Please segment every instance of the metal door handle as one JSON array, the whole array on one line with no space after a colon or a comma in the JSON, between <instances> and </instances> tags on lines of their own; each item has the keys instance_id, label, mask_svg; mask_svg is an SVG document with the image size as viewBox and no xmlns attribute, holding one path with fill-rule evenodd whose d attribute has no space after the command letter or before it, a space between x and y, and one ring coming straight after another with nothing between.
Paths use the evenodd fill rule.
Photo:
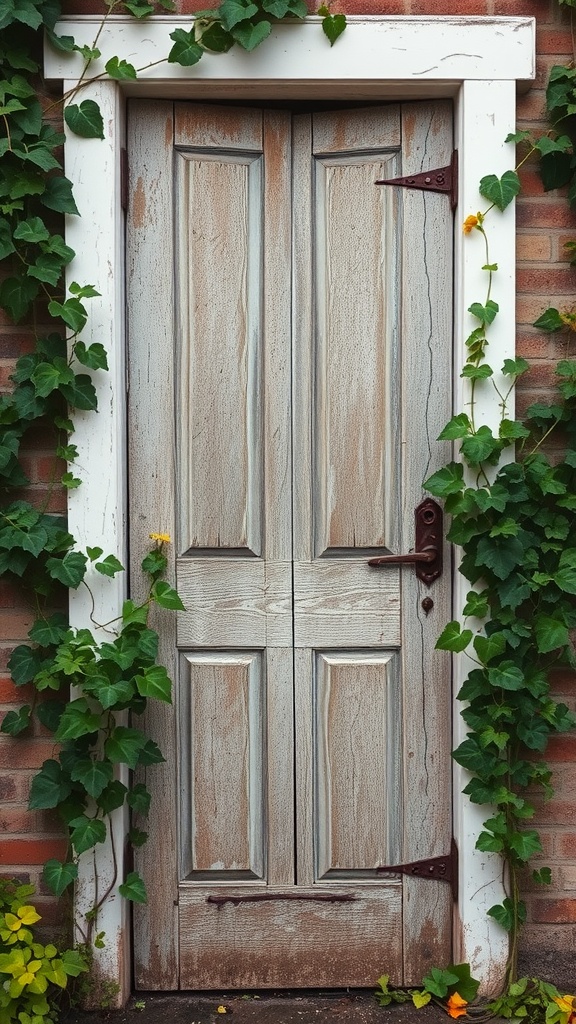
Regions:
<instances>
[{"instance_id":1,"label":"metal door handle","mask_svg":"<svg viewBox=\"0 0 576 1024\"><path fill-rule=\"evenodd\" d=\"M378 567L390 564L432 563L438 558L438 551L436 547L430 546L423 551L396 555L392 554L373 558L368 561L368 565L374 567Z\"/></svg>"},{"instance_id":2,"label":"metal door handle","mask_svg":"<svg viewBox=\"0 0 576 1024\"><path fill-rule=\"evenodd\" d=\"M415 541L416 551L405 554L390 554L368 559L368 565L372 567L384 567L388 565L414 564L417 577L424 583L429 586L441 576L443 567L443 516L442 509L433 499L427 498L415 508Z\"/></svg>"}]
</instances>

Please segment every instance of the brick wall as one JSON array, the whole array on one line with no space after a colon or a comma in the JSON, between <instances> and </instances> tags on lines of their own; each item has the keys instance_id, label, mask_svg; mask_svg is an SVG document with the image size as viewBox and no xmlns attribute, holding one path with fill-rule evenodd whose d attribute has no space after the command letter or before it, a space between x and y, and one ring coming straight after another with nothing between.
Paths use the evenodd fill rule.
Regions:
<instances>
[{"instance_id":1,"label":"brick wall","mask_svg":"<svg viewBox=\"0 0 576 1024\"><path fill-rule=\"evenodd\" d=\"M553 387L553 367L566 353L566 335L541 335L530 325L547 305L573 306L576 271L569 269L563 243L576 237L576 218L558 193L544 194L534 165L528 163L522 171L524 192L518 203L518 299L517 303L518 353L531 361L532 367L518 389L518 412ZM528 891L529 921L523 936L524 964L539 974L547 959L554 963L554 950L576 949L576 735L555 738L547 756L553 767L556 792L552 800L539 808L536 824L542 831L545 854L543 861L553 867L553 886L548 890ZM25 811L30 777L37 765L52 754L51 742L40 734L16 741L0 736L0 871L29 876L38 886L46 913L51 911L39 880L40 866L47 858L62 854L62 841L52 816ZM528 15L537 17L537 80L528 93L518 99L518 127L545 131L544 92L548 71L555 63L568 63L572 58L572 42L568 10L559 10L556 0L339 0L335 0L334 9L353 14L465 14ZM25 638L32 617L28 609L6 584L0 583L0 704L6 711L29 697L10 683L6 666L11 649ZM0 314L0 389L9 386L8 376L19 353L29 350L30 340L24 328L13 328ZM53 469L48 440L39 430L28 446L26 467L37 495L45 493ZM576 711L576 680L566 672L555 677L555 693ZM67 13L99 12L103 9L97 0L66 0ZM205 6L204 0L180 0L181 14ZM61 508L63 497L57 493L51 499L50 508Z\"/></svg>"}]
</instances>

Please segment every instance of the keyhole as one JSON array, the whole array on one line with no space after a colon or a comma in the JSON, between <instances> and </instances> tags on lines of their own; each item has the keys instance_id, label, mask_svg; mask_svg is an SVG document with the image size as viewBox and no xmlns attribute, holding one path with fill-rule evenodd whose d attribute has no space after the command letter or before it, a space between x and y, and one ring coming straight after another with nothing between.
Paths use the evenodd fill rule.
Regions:
<instances>
[{"instance_id":1,"label":"keyhole","mask_svg":"<svg viewBox=\"0 0 576 1024\"><path fill-rule=\"evenodd\" d=\"M425 597L422 601L422 608L427 616L432 609L434 605L433 600L429 597Z\"/></svg>"}]
</instances>

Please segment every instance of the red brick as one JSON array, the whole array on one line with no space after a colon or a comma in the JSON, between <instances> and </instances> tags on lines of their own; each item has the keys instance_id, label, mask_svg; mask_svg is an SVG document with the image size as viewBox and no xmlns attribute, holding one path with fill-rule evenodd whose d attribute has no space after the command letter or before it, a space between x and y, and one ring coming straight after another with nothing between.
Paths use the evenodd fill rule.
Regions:
<instances>
[{"instance_id":1,"label":"red brick","mask_svg":"<svg viewBox=\"0 0 576 1024\"><path fill-rule=\"evenodd\" d=\"M37 769L47 759L53 758L57 749L55 743L42 740L16 738L2 738L0 745L0 767L12 769Z\"/></svg>"},{"instance_id":2,"label":"red brick","mask_svg":"<svg viewBox=\"0 0 576 1024\"><path fill-rule=\"evenodd\" d=\"M549 198L546 196L540 199L527 202L518 205L517 214L517 221L518 227L537 227L576 228L576 213L569 208L568 204L564 201Z\"/></svg>"},{"instance_id":3,"label":"red brick","mask_svg":"<svg viewBox=\"0 0 576 1024\"><path fill-rule=\"evenodd\" d=\"M33 833L39 834L50 833L59 837L64 830L57 811L30 811L25 805L17 804L8 806L0 807L0 829L4 834Z\"/></svg>"},{"instance_id":4,"label":"red brick","mask_svg":"<svg viewBox=\"0 0 576 1024\"><path fill-rule=\"evenodd\" d=\"M60 859L65 857L67 849L67 839L4 839L0 845L0 864L18 866L22 865L43 864L48 860L54 858Z\"/></svg>"},{"instance_id":5,"label":"red brick","mask_svg":"<svg viewBox=\"0 0 576 1024\"><path fill-rule=\"evenodd\" d=\"M576 734L570 734L551 737L546 752L546 760L551 761L568 762L572 762L576 761Z\"/></svg>"},{"instance_id":6,"label":"red brick","mask_svg":"<svg viewBox=\"0 0 576 1024\"><path fill-rule=\"evenodd\" d=\"M569 24L564 27L558 26L551 27L537 23L536 28L536 49L539 54L555 54L565 56L570 59L572 58L572 38Z\"/></svg>"},{"instance_id":7,"label":"red brick","mask_svg":"<svg viewBox=\"0 0 576 1024\"><path fill-rule=\"evenodd\" d=\"M534 921L555 924L565 923L571 924L576 922L576 899L567 899L538 899L534 900L532 908Z\"/></svg>"},{"instance_id":8,"label":"red brick","mask_svg":"<svg viewBox=\"0 0 576 1024\"><path fill-rule=\"evenodd\" d=\"M34 613L28 609L26 610L6 610L2 609L0 612L0 634L4 640L19 640L27 637L27 635L34 621Z\"/></svg>"},{"instance_id":9,"label":"red brick","mask_svg":"<svg viewBox=\"0 0 576 1024\"><path fill-rule=\"evenodd\" d=\"M573 295L576 284L576 274L572 269L530 268L521 267L517 271L517 288L519 293L545 293L553 295Z\"/></svg>"},{"instance_id":10,"label":"red brick","mask_svg":"<svg viewBox=\"0 0 576 1024\"><path fill-rule=\"evenodd\" d=\"M573 860L576 856L576 832L560 832L557 837L556 844L558 855L564 858Z\"/></svg>"},{"instance_id":11,"label":"red brick","mask_svg":"<svg viewBox=\"0 0 576 1024\"><path fill-rule=\"evenodd\" d=\"M517 259L520 261L549 261L551 257L551 240L548 234L518 234L516 244Z\"/></svg>"}]
</instances>

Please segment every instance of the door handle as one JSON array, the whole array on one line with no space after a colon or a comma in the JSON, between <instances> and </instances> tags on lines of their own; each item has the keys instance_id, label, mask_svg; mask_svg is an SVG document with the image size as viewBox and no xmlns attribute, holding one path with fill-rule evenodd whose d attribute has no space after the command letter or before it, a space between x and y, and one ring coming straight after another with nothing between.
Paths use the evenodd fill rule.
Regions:
<instances>
[{"instance_id":1,"label":"door handle","mask_svg":"<svg viewBox=\"0 0 576 1024\"><path fill-rule=\"evenodd\" d=\"M426 499L415 508L415 541L416 551L405 554L390 554L376 557L369 559L367 564L372 567L383 567L390 565L414 564L417 577L424 583L429 586L441 576L443 567L443 510L433 499Z\"/></svg>"},{"instance_id":2,"label":"door handle","mask_svg":"<svg viewBox=\"0 0 576 1024\"><path fill-rule=\"evenodd\" d=\"M374 567L378 567L389 564L431 563L437 559L438 555L438 549L430 546L427 550L419 552L414 552L406 554L392 554L373 558L368 561L368 565Z\"/></svg>"}]
</instances>

